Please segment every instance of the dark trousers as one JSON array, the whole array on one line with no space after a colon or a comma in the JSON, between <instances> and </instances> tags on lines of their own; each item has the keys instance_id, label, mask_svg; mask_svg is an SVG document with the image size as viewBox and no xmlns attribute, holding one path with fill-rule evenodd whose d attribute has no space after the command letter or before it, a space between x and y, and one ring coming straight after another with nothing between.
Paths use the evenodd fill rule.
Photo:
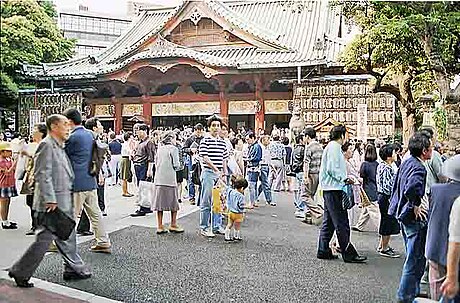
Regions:
<instances>
[{"instance_id":1,"label":"dark trousers","mask_svg":"<svg viewBox=\"0 0 460 303\"><path fill-rule=\"evenodd\" d=\"M106 207L105 206L105 186L104 184L102 185L98 185L97 192L98 200L98 204L101 211L104 212Z\"/></svg>"},{"instance_id":2,"label":"dark trousers","mask_svg":"<svg viewBox=\"0 0 460 303\"><path fill-rule=\"evenodd\" d=\"M350 229L347 210L342 207L341 198L341 190L334 190L332 191L323 191L324 203L324 213L323 220L320 232L318 252L327 254L330 251L329 244L335 229L337 236L341 251L346 252L350 239Z\"/></svg>"},{"instance_id":3,"label":"dark trousers","mask_svg":"<svg viewBox=\"0 0 460 303\"><path fill-rule=\"evenodd\" d=\"M31 221L31 228L35 230L37 226L37 220L35 217L35 212L33 209L33 195L26 195L26 205L30 207Z\"/></svg>"},{"instance_id":4,"label":"dark trousers","mask_svg":"<svg viewBox=\"0 0 460 303\"><path fill-rule=\"evenodd\" d=\"M141 181L145 181L147 177L147 174L148 164L146 163L142 164L134 164L134 166L137 182L137 186L139 186L139 182Z\"/></svg>"}]
</instances>

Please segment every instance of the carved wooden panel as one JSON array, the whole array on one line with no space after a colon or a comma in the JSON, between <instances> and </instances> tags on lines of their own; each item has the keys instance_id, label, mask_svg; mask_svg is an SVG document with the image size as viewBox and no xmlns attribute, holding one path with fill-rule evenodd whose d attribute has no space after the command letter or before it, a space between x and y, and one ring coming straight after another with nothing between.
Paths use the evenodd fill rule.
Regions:
<instances>
[{"instance_id":1,"label":"carved wooden panel","mask_svg":"<svg viewBox=\"0 0 460 303\"><path fill-rule=\"evenodd\" d=\"M216 102L201 102L179 103L152 103L152 116L180 116L203 115L210 115L216 113L220 113L220 104L217 100Z\"/></svg>"},{"instance_id":2,"label":"carved wooden panel","mask_svg":"<svg viewBox=\"0 0 460 303\"><path fill-rule=\"evenodd\" d=\"M286 114L290 112L288 108L288 104L289 100L265 100L265 113L268 114Z\"/></svg>"},{"instance_id":3,"label":"carved wooden panel","mask_svg":"<svg viewBox=\"0 0 460 303\"><path fill-rule=\"evenodd\" d=\"M257 101L230 101L229 104L229 108L228 110L229 114L254 114L256 109Z\"/></svg>"},{"instance_id":4,"label":"carved wooden panel","mask_svg":"<svg viewBox=\"0 0 460 303\"><path fill-rule=\"evenodd\" d=\"M142 115L143 113L143 105L141 104L124 104L123 107L122 112L122 116L127 116Z\"/></svg>"}]
</instances>

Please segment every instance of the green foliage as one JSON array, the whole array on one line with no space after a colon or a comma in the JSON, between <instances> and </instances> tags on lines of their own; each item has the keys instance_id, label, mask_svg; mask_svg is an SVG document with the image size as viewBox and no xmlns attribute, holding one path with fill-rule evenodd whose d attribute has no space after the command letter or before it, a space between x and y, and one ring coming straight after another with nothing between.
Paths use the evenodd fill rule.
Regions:
<instances>
[{"instance_id":1,"label":"green foliage","mask_svg":"<svg viewBox=\"0 0 460 303\"><path fill-rule=\"evenodd\" d=\"M342 55L341 60L348 69L360 69L367 70L371 68L387 74L386 83L395 83L397 77L410 69L418 76L413 80L416 97L423 94L430 93L435 89L432 72L437 67L430 65L429 55L426 54L425 43L428 38L432 38L433 48L444 64L448 76L452 77L460 71L460 2L420 2L358 1L340 1L335 5L340 5L345 16L350 19L362 29L362 34L358 35L347 47Z\"/></svg>"},{"instance_id":2,"label":"green foliage","mask_svg":"<svg viewBox=\"0 0 460 303\"><path fill-rule=\"evenodd\" d=\"M438 133L438 139L439 141L443 141L447 139L448 138L447 133L447 114L445 108L441 106L440 106L436 108L434 112L433 119L435 121L435 125Z\"/></svg>"},{"instance_id":3,"label":"green foliage","mask_svg":"<svg viewBox=\"0 0 460 303\"><path fill-rule=\"evenodd\" d=\"M73 55L73 51L75 44L74 40L65 39L58 28L53 17L57 15L51 2L43 1L39 3L34 0L8 0L6 1L1 1L1 8L0 12L1 18L0 40L1 52L0 62L2 78L2 86L0 98L9 100L11 96L17 95L17 86L21 87L24 83L18 71L21 63L38 64L45 62L54 62L68 59Z\"/></svg>"}]
</instances>

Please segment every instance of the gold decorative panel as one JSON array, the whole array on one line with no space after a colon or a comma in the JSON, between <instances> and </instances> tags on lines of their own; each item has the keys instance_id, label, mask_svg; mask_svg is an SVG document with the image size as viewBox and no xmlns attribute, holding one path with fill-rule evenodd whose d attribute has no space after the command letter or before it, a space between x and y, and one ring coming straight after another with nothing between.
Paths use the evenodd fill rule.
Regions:
<instances>
[{"instance_id":1,"label":"gold decorative panel","mask_svg":"<svg viewBox=\"0 0 460 303\"><path fill-rule=\"evenodd\" d=\"M141 104L124 104L123 107L122 112L122 116L130 116L139 115L143 115L143 105Z\"/></svg>"},{"instance_id":2,"label":"gold decorative panel","mask_svg":"<svg viewBox=\"0 0 460 303\"><path fill-rule=\"evenodd\" d=\"M112 117L114 113L114 106L110 104L108 105L95 105L95 116L98 117L104 116L108 116Z\"/></svg>"},{"instance_id":3,"label":"gold decorative panel","mask_svg":"<svg viewBox=\"0 0 460 303\"><path fill-rule=\"evenodd\" d=\"M289 100L265 100L265 113L268 114L289 114L290 112L288 106L288 104Z\"/></svg>"},{"instance_id":4,"label":"gold decorative panel","mask_svg":"<svg viewBox=\"0 0 460 303\"><path fill-rule=\"evenodd\" d=\"M257 103L257 101L230 101L229 104L229 114L255 114L255 110Z\"/></svg>"},{"instance_id":5,"label":"gold decorative panel","mask_svg":"<svg viewBox=\"0 0 460 303\"><path fill-rule=\"evenodd\" d=\"M152 103L152 116L181 116L204 115L210 115L216 113L220 113L220 104L217 100L216 102L201 102L179 103Z\"/></svg>"}]
</instances>

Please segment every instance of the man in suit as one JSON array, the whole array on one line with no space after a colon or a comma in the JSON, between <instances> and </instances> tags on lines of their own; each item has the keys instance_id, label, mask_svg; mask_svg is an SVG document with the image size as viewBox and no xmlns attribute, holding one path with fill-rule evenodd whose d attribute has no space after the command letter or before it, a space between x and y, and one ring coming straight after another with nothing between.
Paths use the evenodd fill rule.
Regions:
<instances>
[{"instance_id":1,"label":"man in suit","mask_svg":"<svg viewBox=\"0 0 460 303\"><path fill-rule=\"evenodd\" d=\"M91 273L77 252L75 231L73 231L68 240L63 241L56 237L47 229L41 226L43 215L58 208L70 217L74 218L74 206L72 196L72 187L74 175L70 162L64 150L64 143L69 133L68 122L67 118L61 115L52 115L47 118L46 123L48 130L48 135L39 145L35 155L35 165L34 170L35 188L33 208L37 215L38 232L35 240L24 254L9 270L9 276L13 278L19 287L33 287L29 280L41 262L53 239L65 262L64 280L79 279L86 279L91 277Z\"/></svg>"},{"instance_id":2,"label":"man in suit","mask_svg":"<svg viewBox=\"0 0 460 303\"><path fill-rule=\"evenodd\" d=\"M111 244L107 233L106 233L102 219L102 213L98 205L97 188L97 184L96 177L89 174L89 169L92 158L92 151L95 138L92 132L86 129L81 125L82 121L81 113L76 108L70 108L65 111L63 115L67 117L71 129L71 133L65 145L65 150L70 160L75 174L75 178L73 188L73 195L75 202L75 213L77 217L81 215L83 208L91 223L95 234L96 244L91 247L91 251L103 253L111 253Z\"/></svg>"},{"instance_id":3,"label":"man in suit","mask_svg":"<svg viewBox=\"0 0 460 303\"><path fill-rule=\"evenodd\" d=\"M410 139L408 147L411 155L407 160L402 162L395 179L392 196L390 200L389 215L396 217L400 223L406 249L406 257L403 269L397 296L399 301L405 303L413 302L415 298L420 292L420 283L424 272L426 260L425 257L425 247L427 232L427 223L428 201L423 198L425 191L427 172L424 162L431 158L433 147L430 134L426 132L418 132Z\"/></svg>"}]
</instances>

